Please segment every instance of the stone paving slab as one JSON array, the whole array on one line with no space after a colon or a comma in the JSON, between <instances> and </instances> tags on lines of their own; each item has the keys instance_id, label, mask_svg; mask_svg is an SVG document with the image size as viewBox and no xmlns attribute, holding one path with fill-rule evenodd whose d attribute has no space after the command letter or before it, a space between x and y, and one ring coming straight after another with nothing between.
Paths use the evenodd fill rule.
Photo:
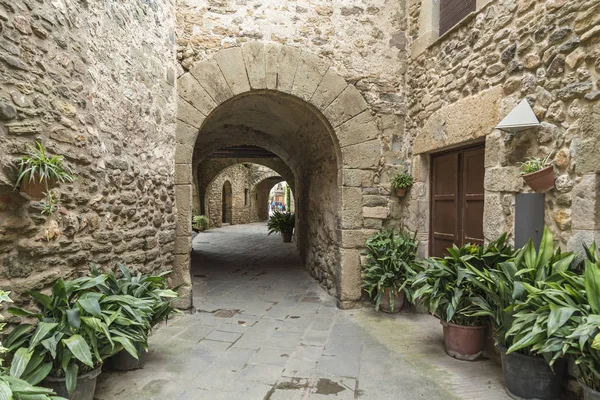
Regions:
<instances>
[{"instance_id":1,"label":"stone paving slab","mask_svg":"<svg viewBox=\"0 0 600 400\"><path fill-rule=\"evenodd\" d=\"M493 361L465 362L448 357L443 351L442 330L438 321L431 316L406 313L391 315L376 313L370 308L343 311L335 308L335 299L321 289L304 268L295 253L293 244L282 244L279 237L267 236L265 224L248 224L211 230L210 235L200 234L194 239L195 254L193 268L196 312L179 317L162 326L151 336L148 360L143 369L127 372L104 371L99 378L95 400L317 400L350 399L370 400L457 399L508 399L503 390L500 366Z\"/></svg>"}]
</instances>

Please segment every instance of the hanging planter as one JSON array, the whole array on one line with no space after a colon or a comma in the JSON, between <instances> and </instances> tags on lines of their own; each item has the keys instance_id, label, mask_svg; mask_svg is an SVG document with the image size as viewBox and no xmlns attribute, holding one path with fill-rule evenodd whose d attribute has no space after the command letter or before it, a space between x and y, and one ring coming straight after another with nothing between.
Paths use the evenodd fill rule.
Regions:
<instances>
[{"instance_id":1,"label":"hanging planter","mask_svg":"<svg viewBox=\"0 0 600 400\"><path fill-rule=\"evenodd\" d=\"M540 193L546 192L554 187L555 180L554 173L554 168L550 161L550 155L545 158L531 157L521 164L521 175L526 184L534 191Z\"/></svg>"},{"instance_id":2,"label":"hanging planter","mask_svg":"<svg viewBox=\"0 0 600 400\"><path fill-rule=\"evenodd\" d=\"M409 174L405 173L397 173L393 178L391 182L392 187L396 190L396 195L400 198L404 198L408 189L413 185L414 181L413 177Z\"/></svg>"},{"instance_id":3,"label":"hanging planter","mask_svg":"<svg viewBox=\"0 0 600 400\"><path fill-rule=\"evenodd\" d=\"M32 179L27 179L22 181L19 186L19 194L23 197L30 201L39 201L45 198L47 193L50 189L56 185L57 181L56 179L52 179L44 180L40 178L39 174L35 174Z\"/></svg>"}]
</instances>

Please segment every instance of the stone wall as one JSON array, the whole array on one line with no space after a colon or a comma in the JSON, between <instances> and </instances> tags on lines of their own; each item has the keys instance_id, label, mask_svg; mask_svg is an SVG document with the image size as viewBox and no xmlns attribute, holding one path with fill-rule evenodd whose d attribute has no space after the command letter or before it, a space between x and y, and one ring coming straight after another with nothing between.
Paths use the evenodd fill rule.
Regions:
<instances>
[{"instance_id":1,"label":"stone wall","mask_svg":"<svg viewBox=\"0 0 600 400\"><path fill-rule=\"evenodd\" d=\"M148 270L167 269L172 264L175 221L173 178L175 95L175 8L173 1L136 0L121 2L95 0L83 1L61 0L2 0L0 4L0 199L0 287L13 291L13 298L19 301L22 292L33 289L41 289L60 277L70 277L88 271L90 261L109 266L118 261ZM27 201L12 190L16 177L14 162L36 140L41 141L50 154L64 155L67 163L77 173L74 184L62 184L53 190L60 196L61 208L51 216L41 216L42 203Z\"/></svg>"},{"instance_id":2,"label":"stone wall","mask_svg":"<svg viewBox=\"0 0 600 400\"><path fill-rule=\"evenodd\" d=\"M267 194L270 188L263 188L260 184L266 180L272 181L271 187L278 182L283 180L278 173L266 167L253 164L246 163L227 167L210 182L205 192L206 215L209 217L209 227L218 227L222 226L222 194L224 182L229 182L232 187L232 224L242 224L256 222L264 220L264 212L268 204L263 193L258 193L259 189L267 190ZM246 203L245 195L245 190L248 190L248 202ZM264 203L258 201L264 199Z\"/></svg>"},{"instance_id":3,"label":"stone wall","mask_svg":"<svg viewBox=\"0 0 600 400\"><path fill-rule=\"evenodd\" d=\"M556 188L546 194L546 221L563 247L580 249L580 242L600 239L600 204L598 199L600 164L598 148L600 127L599 111L600 107L600 3L595 0L556 0L546 1L524 0L495 0L478 3L479 10L427 48L414 50L407 74L409 117L401 158L412 159L412 170L417 182L411 191L404 214L411 228L419 230L425 242L428 235L428 170L430 153L473 140L486 138L484 234L487 240L492 240L505 231L513 232L515 193L530 191L519 176L519 163L529 156L552 156L555 164ZM493 128L523 98L527 98L541 123L541 128L518 133L512 137ZM422 37L424 23L422 11L428 7L431 0L410 0L411 38Z\"/></svg>"}]
</instances>

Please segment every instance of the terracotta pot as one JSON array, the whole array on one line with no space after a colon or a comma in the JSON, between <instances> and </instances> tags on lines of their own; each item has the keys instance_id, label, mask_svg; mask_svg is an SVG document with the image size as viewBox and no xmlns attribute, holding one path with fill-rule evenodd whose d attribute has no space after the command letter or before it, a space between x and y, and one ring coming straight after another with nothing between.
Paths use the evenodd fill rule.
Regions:
<instances>
[{"instance_id":1,"label":"terracotta pot","mask_svg":"<svg viewBox=\"0 0 600 400\"><path fill-rule=\"evenodd\" d=\"M554 364L553 371L542 356L535 357L518 353L513 353L506 355L506 349L500 347L505 388L506 392L511 398L519 400L529 399L544 400L557 400L561 398L561 388L566 366L565 359L558 359Z\"/></svg>"},{"instance_id":2,"label":"terracotta pot","mask_svg":"<svg viewBox=\"0 0 600 400\"><path fill-rule=\"evenodd\" d=\"M282 239L283 237L283 242L291 242L292 240L292 233L291 231L285 232L282 231L281 234Z\"/></svg>"},{"instance_id":3,"label":"terracotta pot","mask_svg":"<svg viewBox=\"0 0 600 400\"><path fill-rule=\"evenodd\" d=\"M586 400L600 400L600 392L594 390L584 384L580 381L579 382L579 383L583 390L583 399Z\"/></svg>"},{"instance_id":4,"label":"terracotta pot","mask_svg":"<svg viewBox=\"0 0 600 400\"><path fill-rule=\"evenodd\" d=\"M395 190L398 197L401 198L405 197L407 189L405 188L396 188Z\"/></svg>"},{"instance_id":5,"label":"terracotta pot","mask_svg":"<svg viewBox=\"0 0 600 400\"><path fill-rule=\"evenodd\" d=\"M553 188L555 182L554 169L555 168L551 165L538 171L528 174L522 176L522 177L527 185L536 192L540 193L545 192Z\"/></svg>"},{"instance_id":6,"label":"terracotta pot","mask_svg":"<svg viewBox=\"0 0 600 400\"><path fill-rule=\"evenodd\" d=\"M465 326L449 323L445 321L440 321L443 327L444 344L446 353L455 358L462 360L472 361L476 359L482 354L485 343L485 336L486 326Z\"/></svg>"},{"instance_id":7,"label":"terracotta pot","mask_svg":"<svg viewBox=\"0 0 600 400\"><path fill-rule=\"evenodd\" d=\"M137 360L126 351L122 350L105 361L109 368L116 370L123 371L129 371L141 368L144 366L147 360L148 352L144 348L142 344L136 341L135 346L138 356Z\"/></svg>"},{"instance_id":8,"label":"terracotta pot","mask_svg":"<svg viewBox=\"0 0 600 400\"><path fill-rule=\"evenodd\" d=\"M393 298L394 298L394 310L392 311L389 294L390 290L387 288L385 288L383 294L382 300L380 304L380 310L387 313L396 313L400 312L403 306L405 298L405 294L403 290L399 292L395 291Z\"/></svg>"},{"instance_id":9,"label":"terracotta pot","mask_svg":"<svg viewBox=\"0 0 600 400\"><path fill-rule=\"evenodd\" d=\"M45 196L45 192L47 191L45 181L40 182L40 179L38 175L35 175L33 180L27 179L23 180L20 184L19 189L19 194L28 200L33 201L37 201L42 200ZM55 179L48 181L48 188L52 188L56 183Z\"/></svg>"}]
</instances>

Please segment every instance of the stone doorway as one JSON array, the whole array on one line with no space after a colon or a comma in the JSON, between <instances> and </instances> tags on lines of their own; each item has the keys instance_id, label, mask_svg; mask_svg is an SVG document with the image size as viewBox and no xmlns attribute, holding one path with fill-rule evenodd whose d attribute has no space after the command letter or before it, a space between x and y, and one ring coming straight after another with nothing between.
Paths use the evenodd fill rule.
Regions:
<instances>
[{"instance_id":1,"label":"stone doorway","mask_svg":"<svg viewBox=\"0 0 600 400\"><path fill-rule=\"evenodd\" d=\"M172 284L180 284L183 297L180 307L191 307L190 251L191 247L189 220L193 209L200 208L198 197L196 168L227 148L252 147L271 152L286 171L275 170L288 182L293 183L294 202L297 214L296 245L305 265L326 290L335 295L342 307L351 307L360 300L360 251L367 233L363 219L362 194L364 188L376 186L373 176L377 169L382 152L378 126L364 99L356 89L337 74L328 61L290 46L252 42L241 47L221 50L210 59L195 64L177 80L179 92L177 142L175 158L176 180L175 194L178 215L175 263ZM371 218L387 218L378 213ZM229 152L236 160L239 154Z\"/></svg>"},{"instance_id":2,"label":"stone doorway","mask_svg":"<svg viewBox=\"0 0 600 400\"><path fill-rule=\"evenodd\" d=\"M223 184L222 193L222 224L232 224L233 218L232 214L233 208L232 200L233 201L232 187L231 182L227 181Z\"/></svg>"}]
</instances>

